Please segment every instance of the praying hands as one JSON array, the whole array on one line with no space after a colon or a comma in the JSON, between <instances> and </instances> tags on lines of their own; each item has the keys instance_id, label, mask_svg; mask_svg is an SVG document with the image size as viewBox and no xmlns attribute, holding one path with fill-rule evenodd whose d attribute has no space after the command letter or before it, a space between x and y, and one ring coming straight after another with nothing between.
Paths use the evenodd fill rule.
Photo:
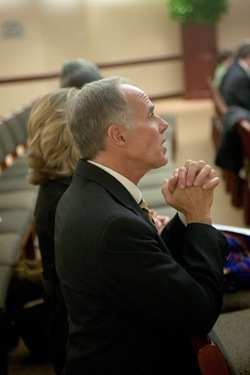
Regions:
<instances>
[{"instance_id":1,"label":"praying hands","mask_svg":"<svg viewBox=\"0 0 250 375\"><path fill-rule=\"evenodd\" d=\"M198 162L188 159L185 163L184 167L181 167L175 170L173 176L169 181L168 187L170 192L173 193L177 186L181 189L192 186L197 187L202 186L204 190L208 190L213 189L218 185L220 181L218 177L216 177L214 170L202 160L198 161Z\"/></svg>"},{"instance_id":2,"label":"praying hands","mask_svg":"<svg viewBox=\"0 0 250 375\"><path fill-rule=\"evenodd\" d=\"M187 221L187 223L198 222L211 225L211 216L210 211L213 200L213 191L220 181L218 177L216 177L214 170L202 160L197 162L189 159L185 162L184 167L179 168L174 171L173 177L164 181L164 185L162 189L162 193L165 199L168 204L184 214Z\"/></svg>"}]
</instances>

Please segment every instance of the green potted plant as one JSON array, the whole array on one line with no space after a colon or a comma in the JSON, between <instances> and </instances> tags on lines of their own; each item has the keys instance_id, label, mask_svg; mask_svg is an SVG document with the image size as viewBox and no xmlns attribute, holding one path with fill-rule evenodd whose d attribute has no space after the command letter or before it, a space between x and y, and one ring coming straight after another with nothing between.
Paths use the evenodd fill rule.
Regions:
<instances>
[{"instance_id":1,"label":"green potted plant","mask_svg":"<svg viewBox=\"0 0 250 375\"><path fill-rule=\"evenodd\" d=\"M184 23L191 22L202 24L214 24L220 20L221 16L227 12L229 8L228 0L168 0L168 6L169 14L172 19L180 23Z\"/></svg>"},{"instance_id":2,"label":"green potted plant","mask_svg":"<svg viewBox=\"0 0 250 375\"><path fill-rule=\"evenodd\" d=\"M229 0L168 0L167 3L169 17L180 24L182 41L184 82L184 96L188 99L205 98L210 96L206 82L206 78L212 76L216 65L217 56L216 35L216 24L229 9Z\"/></svg>"}]
</instances>

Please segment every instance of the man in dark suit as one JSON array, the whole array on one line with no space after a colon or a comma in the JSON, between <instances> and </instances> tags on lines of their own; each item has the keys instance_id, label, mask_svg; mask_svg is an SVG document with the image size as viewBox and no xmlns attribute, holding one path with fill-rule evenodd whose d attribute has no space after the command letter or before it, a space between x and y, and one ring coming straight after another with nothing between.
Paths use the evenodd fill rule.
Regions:
<instances>
[{"instance_id":1,"label":"man in dark suit","mask_svg":"<svg viewBox=\"0 0 250 375\"><path fill-rule=\"evenodd\" d=\"M250 111L245 109L241 107L234 106L230 106L227 111L223 117L222 122L222 130L216 151L215 160L215 164L224 169L232 171L237 174L239 173L241 169L244 165L244 157L243 153L242 144L239 133L237 129L237 123L242 120L250 121Z\"/></svg>"},{"instance_id":2,"label":"man in dark suit","mask_svg":"<svg viewBox=\"0 0 250 375\"><path fill-rule=\"evenodd\" d=\"M219 181L211 167L202 161L196 162L187 159L184 167L177 169L170 180L165 180L162 192L167 202L179 211L163 230L161 236L139 205L142 197L137 185L144 174L167 163L166 149L163 145L168 124L154 113L154 106L146 94L117 76L85 85L71 102L68 111L68 122L77 146L82 156L76 168L71 185L61 199L57 207L55 238L57 271L69 314L69 332L67 357L63 375L155 375L201 374L189 338L190 334L206 334L211 330L220 312L222 300L223 276L223 265L228 252L228 245L225 237L212 226L210 209L213 201L213 191Z\"/></svg>"},{"instance_id":3,"label":"man in dark suit","mask_svg":"<svg viewBox=\"0 0 250 375\"><path fill-rule=\"evenodd\" d=\"M238 106L250 110L250 42L248 39L239 47L236 59L231 65L228 69L222 81L219 89L222 96L225 102L229 106Z\"/></svg>"}]
</instances>

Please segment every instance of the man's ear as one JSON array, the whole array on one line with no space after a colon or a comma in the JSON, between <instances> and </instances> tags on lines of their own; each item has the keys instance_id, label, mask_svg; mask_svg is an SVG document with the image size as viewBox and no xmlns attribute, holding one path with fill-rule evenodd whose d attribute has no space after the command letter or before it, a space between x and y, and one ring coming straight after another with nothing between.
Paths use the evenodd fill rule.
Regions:
<instances>
[{"instance_id":1,"label":"man's ear","mask_svg":"<svg viewBox=\"0 0 250 375\"><path fill-rule=\"evenodd\" d=\"M117 125L110 125L108 129L108 137L110 140L118 145L121 145L125 143L126 142L125 135L124 127Z\"/></svg>"}]
</instances>

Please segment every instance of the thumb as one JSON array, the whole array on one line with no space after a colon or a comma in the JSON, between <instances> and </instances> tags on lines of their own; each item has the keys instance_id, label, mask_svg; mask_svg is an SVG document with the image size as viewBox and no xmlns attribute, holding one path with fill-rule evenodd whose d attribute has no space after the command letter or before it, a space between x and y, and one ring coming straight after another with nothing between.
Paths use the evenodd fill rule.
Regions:
<instances>
[{"instance_id":1,"label":"thumb","mask_svg":"<svg viewBox=\"0 0 250 375\"><path fill-rule=\"evenodd\" d=\"M161 190L162 193L164 198L165 198L166 202L168 198L171 194L172 194L169 188L170 187L169 182L169 180L168 179L164 179L164 184Z\"/></svg>"}]
</instances>

